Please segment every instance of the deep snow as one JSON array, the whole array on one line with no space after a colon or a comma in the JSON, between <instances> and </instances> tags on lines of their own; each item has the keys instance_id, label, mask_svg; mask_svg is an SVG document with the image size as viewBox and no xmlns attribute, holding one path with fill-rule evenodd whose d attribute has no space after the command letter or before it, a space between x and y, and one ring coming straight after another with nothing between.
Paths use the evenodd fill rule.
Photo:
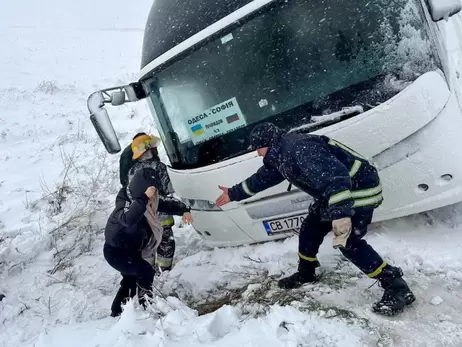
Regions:
<instances>
[{"instance_id":1,"label":"deep snow","mask_svg":"<svg viewBox=\"0 0 462 347\"><path fill-rule=\"evenodd\" d=\"M138 71L143 28L151 0L137 1L136 7L120 0L91 1L25 1L0 3L0 34L4 48L0 57L0 245L0 291L7 295L0 305L0 346L64 346L357 346L462 346L462 229L461 206L450 207L430 213L374 225L367 239L387 259L403 268L406 278L417 296L417 303L399 317L388 318L375 315L370 310L371 303L380 297L381 290L330 247L329 235L321 249L320 260L325 273L323 282L286 293L275 286L277 278L296 269L296 237L284 241L234 248L206 249L192 228L177 228L177 264L171 273L161 275L155 283L159 296L150 310L142 312L130 302L120 320L108 317L110 304L120 279L118 274L106 264L102 256L102 229L118 188L117 156L108 156L91 126L86 108L86 98L94 90L134 80ZM145 104L110 110L123 146L128 144L132 135L141 130L154 130Z\"/></svg>"}]
</instances>

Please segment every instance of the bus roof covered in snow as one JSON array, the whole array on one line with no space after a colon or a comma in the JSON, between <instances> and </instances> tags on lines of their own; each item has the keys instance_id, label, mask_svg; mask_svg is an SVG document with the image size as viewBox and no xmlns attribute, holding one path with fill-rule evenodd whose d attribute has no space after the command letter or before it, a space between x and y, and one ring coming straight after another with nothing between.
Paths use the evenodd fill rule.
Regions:
<instances>
[{"instance_id":1,"label":"bus roof covered in snow","mask_svg":"<svg viewBox=\"0 0 462 347\"><path fill-rule=\"evenodd\" d=\"M153 5L149 14L145 30L142 55L141 69L151 62L180 43L214 23L252 1L248 0L219 1L215 0L156 0Z\"/></svg>"}]
</instances>

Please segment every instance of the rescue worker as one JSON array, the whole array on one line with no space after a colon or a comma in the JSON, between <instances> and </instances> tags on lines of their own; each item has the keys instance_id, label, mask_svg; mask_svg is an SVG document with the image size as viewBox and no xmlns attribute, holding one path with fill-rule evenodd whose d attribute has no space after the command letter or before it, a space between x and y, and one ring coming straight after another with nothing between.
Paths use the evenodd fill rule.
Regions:
<instances>
[{"instance_id":1,"label":"rescue worker","mask_svg":"<svg viewBox=\"0 0 462 347\"><path fill-rule=\"evenodd\" d=\"M299 236L299 260L298 271L288 277L280 279L278 283L279 287L287 289L297 288L306 283L316 281L315 269L318 265L317 254L324 237L333 229L334 234L333 247L340 249L344 256L371 278L377 279L384 290L383 298L372 306L375 312L387 315L395 315L415 301L415 297L402 277L402 269L387 264L380 256L363 238L372 219L374 209L382 203L382 189L377 170L367 159L341 143L327 137L297 132L284 133L281 129L270 123L262 123L253 129L250 136L251 150L257 150L258 155L263 157L263 166L254 174L242 182L230 188L219 186L223 193L216 200L216 205L221 206L232 201L239 201L250 197L285 180L315 198L308 215L302 224Z\"/></svg>"},{"instance_id":2,"label":"rescue worker","mask_svg":"<svg viewBox=\"0 0 462 347\"><path fill-rule=\"evenodd\" d=\"M160 143L160 139L156 136L148 135L144 133L138 133L133 139L132 143L123 152L120 159L120 179L122 186L126 185L134 175L136 171L142 168L149 167L158 172L160 180L159 193L165 197L173 194L173 189L168 174L166 165L160 161L157 148ZM158 246L156 255L150 255L150 259L154 259L154 265L161 269L162 272L171 270L176 246L173 231L173 227L175 222L173 216L168 214L159 213L159 218L163 227L163 235L161 244Z\"/></svg>"},{"instance_id":3,"label":"rescue worker","mask_svg":"<svg viewBox=\"0 0 462 347\"><path fill-rule=\"evenodd\" d=\"M122 282L111 307L111 316L115 317L121 314L122 310L121 305L130 297L134 297L138 290L140 304L144 304L144 294L149 295L155 272L154 268L145 260L146 254L152 254L158 246L162 237L162 228L156 212L161 211L177 215L182 215L184 223L192 223L190 208L180 201L172 198L166 199L159 194L160 179L158 173L151 168L144 168L137 171L128 186L120 189L116 199L115 208L108 219L105 229L105 242L103 250L105 259L111 266L122 274Z\"/></svg>"}]
</instances>

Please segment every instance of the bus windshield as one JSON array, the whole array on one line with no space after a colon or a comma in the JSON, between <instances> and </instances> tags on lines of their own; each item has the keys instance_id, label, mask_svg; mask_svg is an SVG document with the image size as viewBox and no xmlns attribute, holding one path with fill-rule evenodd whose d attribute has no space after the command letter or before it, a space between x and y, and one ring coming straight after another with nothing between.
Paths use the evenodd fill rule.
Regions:
<instances>
[{"instance_id":1,"label":"bus windshield","mask_svg":"<svg viewBox=\"0 0 462 347\"><path fill-rule=\"evenodd\" d=\"M260 122L271 121L286 130L312 123L312 117L337 112L346 107L360 106L365 110L372 108L394 96L423 73L438 69L439 62L420 0L358 0L353 2L342 0L295 0L291 1L276 1L222 34L213 38L181 59L171 64L144 81L145 88L149 91L149 101L173 168L182 169L202 167L248 152L249 134L253 127Z\"/></svg>"}]
</instances>

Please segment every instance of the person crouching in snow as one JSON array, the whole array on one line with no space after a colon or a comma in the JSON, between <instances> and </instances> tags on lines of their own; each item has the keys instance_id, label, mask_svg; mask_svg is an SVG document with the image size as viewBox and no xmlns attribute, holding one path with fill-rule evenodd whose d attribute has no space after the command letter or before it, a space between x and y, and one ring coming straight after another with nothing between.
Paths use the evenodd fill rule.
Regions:
<instances>
[{"instance_id":1,"label":"person crouching in snow","mask_svg":"<svg viewBox=\"0 0 462 347\"><path fill-rule=\"evenodd\" d=\"M103 249L104 256L109 265L121 273L122 279L120 286L111 306L111 316L115 317L121 314L122 310L121 306L129 298L133 298L138 292L139 302L144 306L144 294L151 296L151 287L155 273L154 268L143 258L153 253L161 241L163 229L157 215L157 211L183 216L183 221L188 224L192 222L192 217L190 213L190 208L180 201L173 198L165 198L159 195L159 176L152 168L145 168L137 171L126 188L121 189L116 198L115 208L109 217L105 229L105 243Z\"/></svg>"}]
</instances>

